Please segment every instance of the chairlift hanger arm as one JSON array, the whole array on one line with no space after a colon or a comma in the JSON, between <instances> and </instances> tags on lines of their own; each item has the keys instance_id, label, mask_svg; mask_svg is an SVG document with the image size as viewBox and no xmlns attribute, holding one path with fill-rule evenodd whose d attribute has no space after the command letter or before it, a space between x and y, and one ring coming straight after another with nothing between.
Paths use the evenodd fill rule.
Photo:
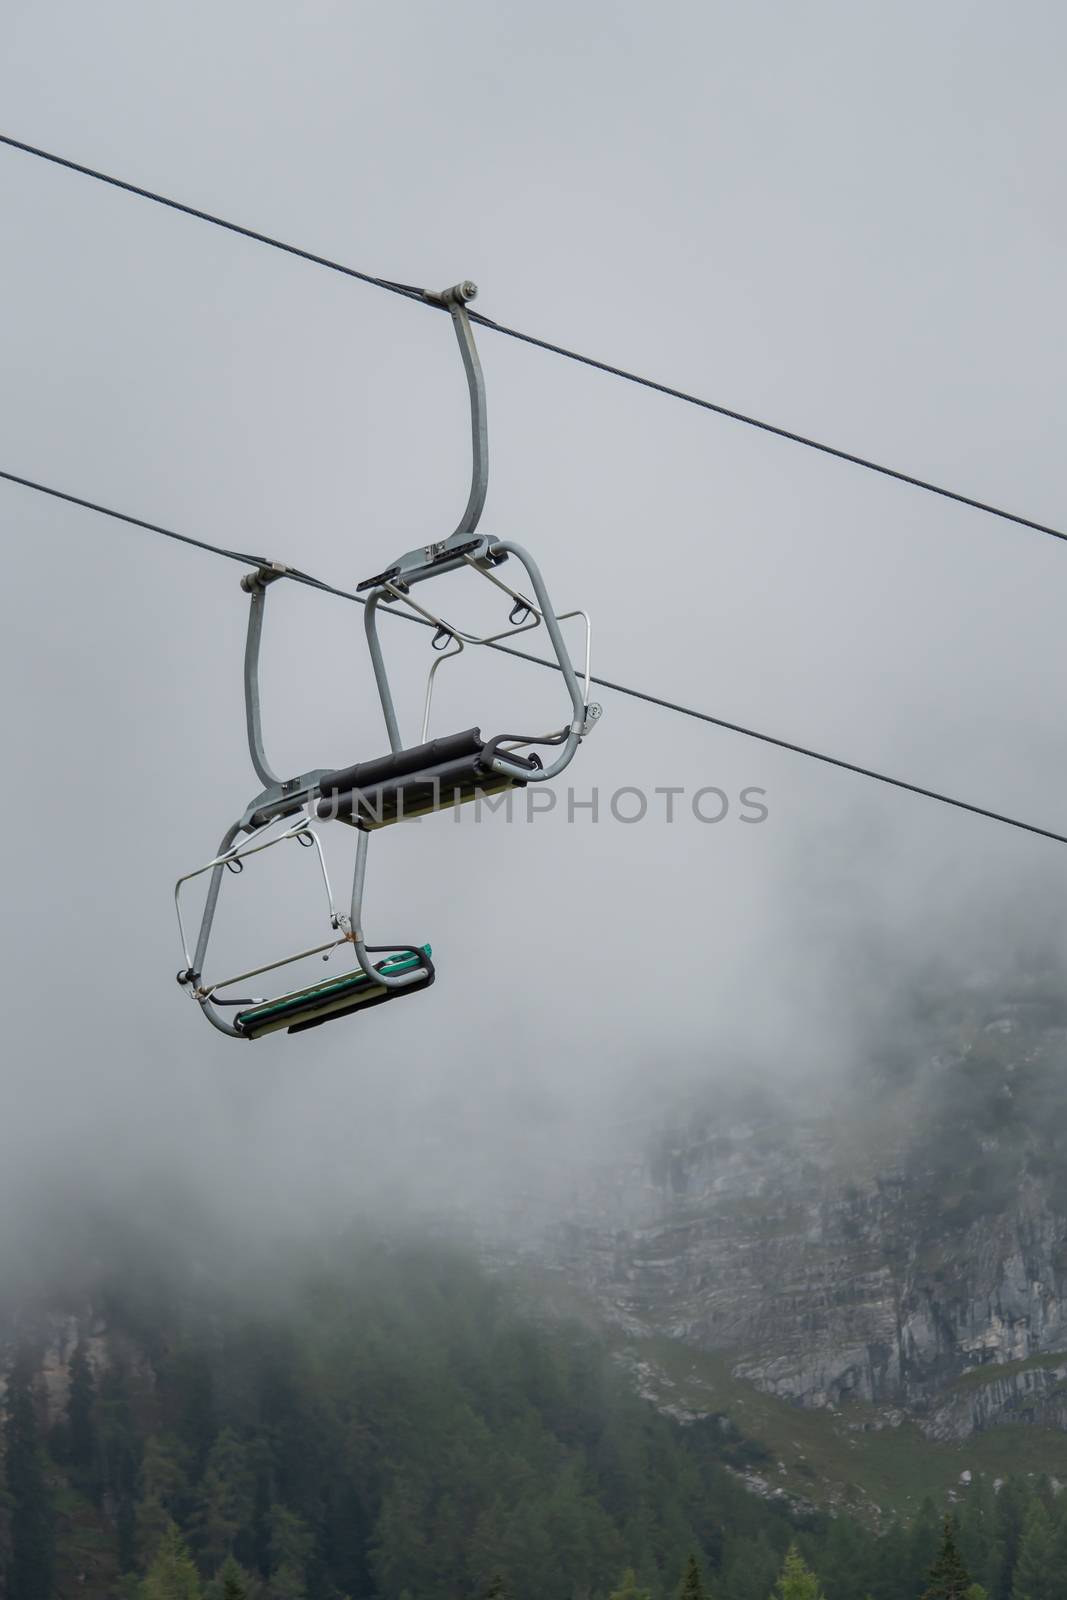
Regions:
<instances>
[{"instance_id":1,"label":"chairlift hanger arm","mask_svg":"<svg viewBox=\"0 0 1067 1600\"><path fill-rule=\"evenodd\" d=\"M488 483L488 447L487 408L483 373L466 305L477 296L477 286L468 279L438 294L427 292L424 296L429 303L443 305L449 310L459 346L468 385L470 401L472 449L472 481L467 505L452 537L456 539L472 534L479 523L486 499Z\"/></svg>"},{"instance_id":2,"label":"chairlift hanger arm","mask_svg":"<svg viewBox=\"0 0 1067 1600\"><path fill-rule=\"evenodd\" d=\"M252 765L261 782L269 788L280 785L282 781L268 763L263 744L259 671L259 662L267 586L286 574L285 565L277 563L270 567L263 566L241 578L241 588L251 597L244 660L244 687L247 737Z\"/></svg>"},{"instance_id":3,"label":"chairlift hanger arm","mask_svg":"<svg viewBox=\"0 0 1067 1600\"><path fill-rule=\"evenodd\" d=\"M239 826L246 831L256 830L280 815L295 813L303 803L316 795L318 781L326 769L314 769L287 779L280 778L267 760L263 740L260 683L260 656L267 590L270 584L292 573L284 563L276 562L262 566L240 578L241 588L250 598L243 671L246 727L250 759L257 776L264 785L264 791L250 803Z\"/></svg>"},{"instance_id":4,"label":"chairlift hanger arm","mask_svg":"<svg viewBox=\"0 0 1067 1600\"><path fill-rule=\"evenodd\" d=\"M405 552L384 571L359 583L356 588L357 595L378 589L393 581L406 586L460 567L465 557L492 565L495 559L489 554L490 541L476 533L484 506L488 485L488 452L487 407L483 374L466 305L477 293L476 285L467 280L439 293L424 292L428 302L448 309L452 318L468 384L471 417L472 467L471 489L466 507L454 532L446 538Z\"/></svg>"}]
</instances>

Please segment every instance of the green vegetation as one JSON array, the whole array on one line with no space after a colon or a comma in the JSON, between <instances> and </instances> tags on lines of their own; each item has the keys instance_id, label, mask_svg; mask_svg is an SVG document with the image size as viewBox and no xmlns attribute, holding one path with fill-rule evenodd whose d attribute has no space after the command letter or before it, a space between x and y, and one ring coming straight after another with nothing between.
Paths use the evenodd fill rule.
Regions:
<instances>
[{"instance_id":1,"label":"green vegetation","mask_svg":"<svg viewBox=\"0 0 1067 1600\"><path fill-rule=\"evenodd\" d=\"M978 1600L976 1589L965 1566L957 1544L956 1529L951 1519L946 1515L941 1546L930 1572L930 1581L921 1600Z\"/></svg>"},{"instance_id":2,"label":"green vegetation","mask_svg":"<svg viewBox=\"0 0 1067 1600\"><path fill-rule=\"evenodd\" d=\"M816 1575L806 1563L795 1545L790 1545L781 1572L774 1588L772 1600L826 1600Z\"/></svg>"},{"instance_id":3,"label":"green vegetation","mask_svg":"<svg viewBox=\"0 0 1067 1600\"><path fill-rule=\"evenodd\" d=\"M33 1359L29 1346L23 1345L17 1352L7 1376L4 1437L5 1486L3 1527L6 1549L6 1592L23 1600L50 1600L53 1586L54 1556L54 1534L46 1465L42 1449L33 1392Z\"/></svg>"},{"instance_id":4,"label":"green vegetation","mask_svg":"<svg viewBox=\"0 0 1067 1600\"><path fill-rule=\"evenodd\" d=\"M928 1441L910 1420L890 1427L875 1408L857 1400L834 1411L802 1409L759 1390L732 1375L730 1359L662 1338L635 1341L628 1349L646 1365L649 1389L664 1403L722 1416L727 1442L721 1456L725 1465L750 1469L766 1481L770 1491L823 1508L842 1509L878 1528L896 1516L910 1520L927 1497L943 1504L965 1471L992 1479L1017 1474L1050 1474L1067 1482L1067 1434L1026 1424L1002 1425L954 1444ZM1014 1365L982 1370L983 1381L1014 1370ZM1036 1367L1062 1364L1063 1356L1034 1358Z\"/></svg>"},{"instance_id":5,"label":"green vegetation","mask_svg":"<svg viewBox=\"0 0 1067 1600\"><path fill-rule=\"evenodd\" d=\"M633 1568L627 1568L623 1574L619 1587L610 1594L609 1600L653 1600L650 1591L639 1586Z\"/></svg>"},{"instance_id":6,"label":"green vegetation","mask_svg":"<svg viewBox=\"0 0 1067 1600\"><path fill-rule=\"evenodd\" d=\"M1051 1370L1063 1367L1067 1372L1067 1356L1062 1352L1040 1354L1015 1361L995 1365L983 1364L963 1374L952 1386L957 1389L978 1387L1030 1371Z\"/></svg>"},{"instance_id":7,"label":"green vegetation","mask_svg":"<svg viewBox=\"0 0 1067 1600\"><path fill-rule=\"evenodd\" d=\"M200 1600L201 1590L197 1568L177 1527L171 1522L164 1533L141 1588L141 1600Z\"/></svg>"},{"instance_id":8,"label":"green vegetation","mask_svg":"<svg viewBox=\"0 0 1067 1600\"><path fill-rule=\"evenodd\" d=\"M695 1555L690 1554L686 1566L685 1572L678 1591L678 1600L707 1600L706 1591L704 1586L699 1563Z\"/></svg>"},{"instance_id":9,"label":"green vegetation","mask_svg":"<svg viewBox=\"0 0 1067 1600\"><path fill-rule=\"evenodd\" d=\"M796 1411L742 1386L731 1393L733 1424L715 1415L682 1427L639 1398L610 1348L576 1325L540 1324L519 1309L512 1289L451 1250L349 1243L281 1286L149 1264L114 1272L96 1307L108 1333L72 1355L66 1409L44 1437L38 1351L24 1349L7 1374L0 1592L20 1600L463 1600L770 1600L917 1600L939 1578L935 1562L947 1536L933 1501L909 1504L909 1517L882 1526L848 1513L865 1496L842 1488L836 1517L751 1494L738 1475L755 1464L776 1485L785 1435L766 1431L789 1423L794 1452L789 1472L809 1491L831 1459L815 1435L830 1422L843 1486L856 1451L884 1436L836 1432L837 1419ZM993 1600L1056 1600L1040 1572L1067 1572L1067 1520L1045 1479L1012 1478L995 1496L981 1475L961 1496L951 1534L960 1563ZM910 1467L912 1496L922 1491L917 1463L937 1451L886 1429ZM705 1411L710 1369L682 1374L674 1382L699 1381Z\"/></svg>"}]
</instances>

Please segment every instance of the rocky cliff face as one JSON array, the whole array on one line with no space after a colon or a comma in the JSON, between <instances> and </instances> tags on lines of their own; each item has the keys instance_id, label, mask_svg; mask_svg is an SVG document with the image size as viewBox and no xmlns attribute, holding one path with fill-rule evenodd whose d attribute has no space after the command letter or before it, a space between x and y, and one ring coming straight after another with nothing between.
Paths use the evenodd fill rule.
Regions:
<instances>
[{"instance_id":1,"label":"rocky cliff face","mask_svg":"<svg viewBox=\"0 0 1067 1600\"><path fill-rule=\"evenodd\" d=\"M20 1314L0 1313L0 1404L6 1391L5 1367L23 1342L34 1352L36 1364L35 1387L39 1422L46 1431L61 1423L66 1413L70 1391L70 1362L77 1346L82 1345L95 1381L118 1363L148 1393L156 1384L151 1359L138 1340L109 1322L87 1298L77 1312L36 1309Z\"/></svg>"},{"instance_id":2,"label":"rocky cliff face","mask_svg":"<svg viewBox=\"0 0 1067 1600\"><path fill-rule=\"evenodd\" d=\"M610 1321L634 1334L663 1335L694 1348L728 1354L735 1376L787 1401L814 1408L837 1408L857 1399L879 1408L885 1421L910 1414L933 1439L961 1438L1002 1421L1032 1421L1067 1427L1067 1353L1067 1291L1067 1030L1059 997L1029 992L993 1007L974 999L926 1023L920 1055L874 1066L862 1096L835 1090L829 1106L784 1105L768 1097L756 1108L697 1114L644 1147L619 1154L590 1178L572 1221L556 1230L547 1251L552 1264L593 1295Z\"/></svg>"}]
</instances>

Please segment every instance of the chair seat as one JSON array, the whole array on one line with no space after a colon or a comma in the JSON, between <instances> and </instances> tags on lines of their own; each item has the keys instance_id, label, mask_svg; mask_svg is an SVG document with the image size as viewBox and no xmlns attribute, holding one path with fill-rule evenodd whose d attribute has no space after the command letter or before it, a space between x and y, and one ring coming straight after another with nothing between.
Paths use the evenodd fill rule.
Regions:
<instances>
[{"instance_id":1,"label":"chair seat","mask_svg":"<svg viewBox=\"0 0 1067 1600\"><path fill-rule=\"evenodd\" d=\"M343 820L367 831L512 788L524 786L527 780L493 772L491 763L498 750L500 739L484 740L478 727L325 774L320 782L319 818ZM522 756L509 749L507 760L533 773L541 769L540 759L536 755Z\"/></svg>"},{"instance_id":2,"label":"chair seat","mask_svg":"<svg viewBox=\"0 0 1067 1600\"><path fill-rule=\"evenodd\" d=\"M390 976L398 976L422 966L426 969L425 980L394 989L375 984L360 968L245 1009L235 1016L235 1025L243 1036L253 1040L283 1028L296 1033L349 1014L357 1008L370 1006L421 991L434 983L436 974L431 959L431 946L427 943L417 950L403 951L378 964L378 969Z\"/></svg>"}]
</instances>

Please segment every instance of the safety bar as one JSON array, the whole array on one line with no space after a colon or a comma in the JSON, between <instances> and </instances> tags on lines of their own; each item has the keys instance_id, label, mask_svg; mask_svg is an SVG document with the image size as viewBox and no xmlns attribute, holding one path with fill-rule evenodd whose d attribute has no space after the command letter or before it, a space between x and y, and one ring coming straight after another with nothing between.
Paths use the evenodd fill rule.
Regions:
<instances>
[{"instance_id":1,"label":"safety bar","mask_svg":"<svg viewBox=\"0 0 1067 1600\"><path fill-rule=\"evenodd\" d=\"M510 541L496 541L491 548L491 556L515 556L525 569L534 593L539 622L544 624L571 701L572 716L561 752L554 762L533 774L521 769L502 754L494 758L491 768L501 775L529 782L541 782L557 776L571 761L586 730L589 711L539 568L533 558L523 546ZM390 745L394 754L404 748L377 625L377 609L386 592L382 587L368 594L364 614L366 636ZM432 616L400 594L400 599L428 617ZM488 643L497 636L491 635L483 639L471 638L472 643ZM523 604L528 603L517 591L508 589ZM525 631L530 623L511 631ZM447 623L440 624L453 632ZM424 718L429 713L424 705ZM476 564L473 570L482 572Z\"/></svg>"},{"instance_id":2,"label":"safety bar","mask_svg":"<svg viewBox=\"0 0 1067 1600\"><path fill-rule=\"evenodd\" d=\"M340 928L342 921L337 912L321 843L307 816L303 812L282 831L269 838L262 838L258 832L246 843L234 845L238 835L248 827L249 811L243 817L228 828L213 859L201 867L179 877L174 890L175 907L186 967L177 974L179 985L188 986L210 1022L220 1031L232 1037L246 1037L219 1013L213 1000L216 991L233 983L329 950L348 941L345 934L333 941L225 979L205 984L202 976L224 870L236 866L240 871L245 858L293 838L315 848L333 925ZM191 956L181 908L181 894L184 884L206 873L211 873L195 950ZM266 827L284 819L276 816Z\"/></svg>"}]
</instances>

